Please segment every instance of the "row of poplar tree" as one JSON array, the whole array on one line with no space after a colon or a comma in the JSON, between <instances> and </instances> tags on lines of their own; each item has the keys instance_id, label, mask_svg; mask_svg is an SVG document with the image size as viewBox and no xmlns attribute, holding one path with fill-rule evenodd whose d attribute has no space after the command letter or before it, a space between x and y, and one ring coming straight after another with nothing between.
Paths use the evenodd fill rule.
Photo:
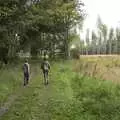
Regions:
<instances>
[{"instance_id":1,"label":"row of poplar tree","mask_svg":"<svg viewBox=\"0 0 120 120\"><path fill-rule=\"evenodd\" d=\"M118 28L112 28L114 27L108 28L108 26L107 25L103 23L99 15L97 22L97 28L96 30L92 30L92 33L88 28L86 31L86 36L84 41L82 40L81 39L80 46L81 44L80 49L80 53L83 54L88 54L86 55L93 54L120 54L120 30L119 26Z\"/></svg>"},{"instance_id":2,"label":"row of poplar tree","mask_svg":"<svg viewBox=\"0 0 120 120\"><path fill-rule=\"evenodd\" d=\"M32 56L36 56L38 52L45 49L49 51L51 57L55 57L55 51L58 51L63 53L66 58L67 58L69 54L70 32L71 28L77 24L82 25L84 18L83 2L79 0L0 0L0 60L3 61L7 61L9 57L10 58L14 58L19 51L21 50L28 51L30 52Z\"/></svg>"}]
</instances>

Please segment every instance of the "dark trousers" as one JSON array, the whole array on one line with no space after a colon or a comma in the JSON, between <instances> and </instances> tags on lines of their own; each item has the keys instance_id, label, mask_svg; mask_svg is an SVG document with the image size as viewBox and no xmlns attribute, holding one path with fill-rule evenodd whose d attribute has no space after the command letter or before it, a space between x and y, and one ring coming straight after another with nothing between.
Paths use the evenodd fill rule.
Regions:
<instances>
[{"instance_id":1,"label":"dark trousers","mask_svg":"<svg viewBox=\"0 0 120 120\"><path fill-rule=\"evenodd\" d=\"M49 71L47 70L43 70L44 80L44 84L48 84L48 75Z\"/></svg>"},{"instance_id":2,"label":"dark trousers","mask_svg":"<svg viewBox=\"0 0 120 120\"><path fill-rule=\"evenodd\" d=\"M29 73L24 73L24 86L28 84L29 80Z\"/></svg>"}]
</instances>

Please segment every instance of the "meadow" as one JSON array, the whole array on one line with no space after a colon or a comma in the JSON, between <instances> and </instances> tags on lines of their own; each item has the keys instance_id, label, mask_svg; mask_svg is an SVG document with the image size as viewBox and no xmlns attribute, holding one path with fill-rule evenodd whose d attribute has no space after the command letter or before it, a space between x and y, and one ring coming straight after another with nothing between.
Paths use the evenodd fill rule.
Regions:
<instances>
[{"instance_id":1,"label":"meadow","mask_svg":"<svg viewBox=\"0 0 120 120\"><path fill-rule=\"evenodd\" d=\"M119 59L115 58L98 58L100 57L94 58L84 58L84 57L79 60L72 60L66 61L52 62L51 70L49 76L50 82L48 86L43 86L43 78L42 73L40 69L40 64L36 63L31 63L31 76L30 83L27 87L23 87L23 80L22 69L21 65L15 66L10 66L6 68L1 69L0 74L0 101L1 107L5 105L6 108L8 104L10 104L7 111L2 115L0 116L0 120L62 120L60 119L67 120L120 120L120 85L117 79L117 84L112 80L107 79L107 80L102 77L102 72L99 76L99 70L101 66L104 66L103 70L115 68L115 67L119 68ZM97 63L98 63L97 67L93 66ZM9 100L12 96L13 100ZM92 72L91 73L89 69L91 69ZM92 67L93 67L93 71L92 71Z\"/></svg>"}]
</instances>

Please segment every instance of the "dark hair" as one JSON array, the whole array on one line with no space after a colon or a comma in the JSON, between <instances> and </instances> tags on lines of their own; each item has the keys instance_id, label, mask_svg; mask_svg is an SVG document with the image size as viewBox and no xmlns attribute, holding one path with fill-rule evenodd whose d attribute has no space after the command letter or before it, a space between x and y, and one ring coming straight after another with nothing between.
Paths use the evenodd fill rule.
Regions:
<instances>
[{"instance_id":1,"label":"dark hair","mask_svg":"<svg viewBox=\"0 0 120 120\"><path fill-rule=\"evenodd\" d=\"M25 62L28 62L28 59L25 59Z\"/></svg>"},{"instance_id":2,"label":"dark hair","mask_svg":"<svg viewBox=\"0 0 120 120\"><path fill-rule=\"evenodd\" d=\"M45 57L42 59L47 60L47 58Z\"/></svg>"},{"instance_id":3,"label":"dark hair","mask_svg":"<svg viewBox=\"0 0 120 120\"><path fill-rule=\"evenodd\" d=\"M47 53L47 52L45 50L44 55L45 57Z\"/></svg>"}]
</instances>

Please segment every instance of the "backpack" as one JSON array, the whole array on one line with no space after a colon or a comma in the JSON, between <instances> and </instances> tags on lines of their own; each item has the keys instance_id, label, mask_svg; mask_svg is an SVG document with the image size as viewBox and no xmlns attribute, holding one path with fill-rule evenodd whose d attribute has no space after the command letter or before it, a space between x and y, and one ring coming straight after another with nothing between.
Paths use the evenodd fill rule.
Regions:
<instances>
[{"instance_id":1,"label":"backpack","mask_svg":"<svg viewBox=\"0 0 120 120\"><path fill-rule=\"evenodd\" d=\"M24 73L28 73L28 65L25 63L23 67L24 69Z\"/></svg>"},{"instance_id":2,"label":"backpack","mask_svg":"<svg viewBox=\"0 0 120 120\"><path fill-rule=\"evenodd\" d=\"M49 63L46 61L44 61L41 65L41 69L44 70L49 70L50 68Z\"/></svg>"},{"instance_id":3,"label":"backpack","mask_svg":"<svg viewBox=\"0 0 120 120\"><path fill-rule=\"evenodd\" d=\"M49 68L48 67L48 63L46 62L44 62L43 67L44 70L48 70Z\"/></svg>"}]
</instances>

